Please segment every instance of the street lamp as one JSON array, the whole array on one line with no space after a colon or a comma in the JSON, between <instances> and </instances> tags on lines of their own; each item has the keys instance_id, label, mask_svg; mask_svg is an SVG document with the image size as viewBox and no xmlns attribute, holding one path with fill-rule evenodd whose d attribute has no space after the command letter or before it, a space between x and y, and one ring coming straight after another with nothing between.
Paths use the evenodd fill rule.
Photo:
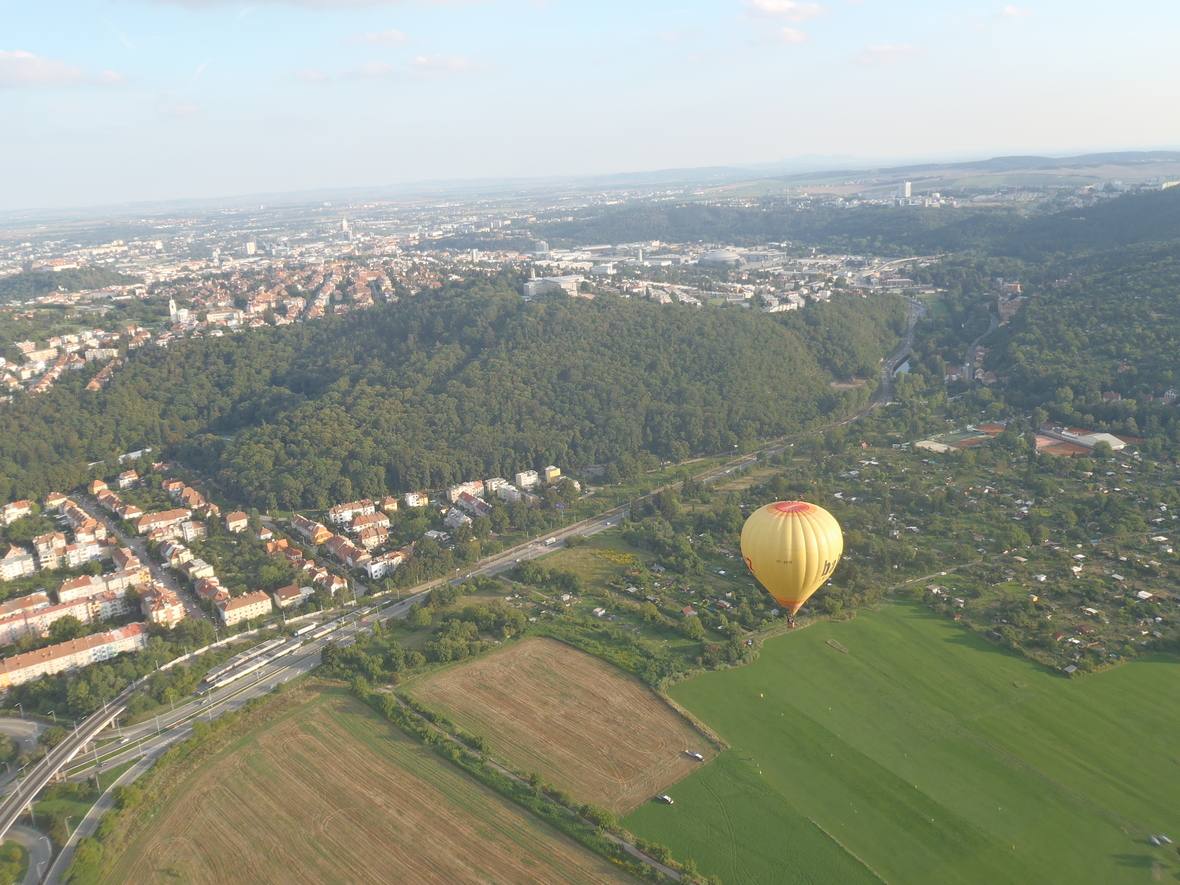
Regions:
<instances>
[{"instance_id":1,"label":"street lamp","mask_svg":"<svg viewBox=\"0 0 1180 885\"><path fill-rule=\"evenodd\" d=\"M23 709L22 704L18 702L17 701L16 706L18 709L20 718L23 719Z\"/></svg>"},{"instance_id":2,"label":"street lamp","mask_svg":"<svg viewBox=\"0 0 1180 885\"><path fill-rule=\"evenodd\" d=\"M49 710L49 714L53 719L54 723L57 724L57 720L56 718L55 711L51 710L50 712Z\"/></svg>"}]
</instances>

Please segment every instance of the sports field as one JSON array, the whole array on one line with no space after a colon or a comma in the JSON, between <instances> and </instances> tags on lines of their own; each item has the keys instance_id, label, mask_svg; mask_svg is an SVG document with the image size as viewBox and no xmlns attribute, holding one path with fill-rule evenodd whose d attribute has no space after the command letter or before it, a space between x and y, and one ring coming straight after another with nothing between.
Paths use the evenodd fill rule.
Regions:
<instances>
[{"instance_id":1,"label":"sports field","mask_svg":"<svg viewBox=\"0 0 1180 885\"><path fill-rule=\"evenodd\" d=\"M613 666L558 641L532 637L477 660L430 674L409 686L415 698L444 713L463 728L486 739L492 752L521 771L536 772L577 799L620 813L640 805L702 765L685 754L690 749L711 758L714 750L693 726L644 685Z\"/></svg>"},{"instance_id":2,"label":"sports field","mask_svg":"<svg viewBox=\"0 0 1180 885\"><path fill-rule=\"evenodd\" d=\"M642 805L623 822L640 836L667 844L678 858L694 858L702 870L730 883L890 881L912 883L1145 883L1180 879L1177 848L1150 846L1148 836L1161 832L1180 842L1180 763L1175 744L1180 730L1180 660L1148 657L1084 679L1069 680L994 648L973 634L918 607L895 605L840 623L822 623L767 641L756 664L702 675L673 688L672 695L728 741L733 748L670 790L675 806Z\"/></svg>"},{"instance_id":3,"label":"sports field","mask_svg":"<svg viewBox=\"0 0 1180 885\"><path fill-rule=\"evenodd\" d=\"M184 779L137 834L106 881L115 882L255 883L388 882L537 882L600 883L627 880L613 866L535 820L406 737L342 691L327 690L259 728Z\"/></svg>"}]
</instances>

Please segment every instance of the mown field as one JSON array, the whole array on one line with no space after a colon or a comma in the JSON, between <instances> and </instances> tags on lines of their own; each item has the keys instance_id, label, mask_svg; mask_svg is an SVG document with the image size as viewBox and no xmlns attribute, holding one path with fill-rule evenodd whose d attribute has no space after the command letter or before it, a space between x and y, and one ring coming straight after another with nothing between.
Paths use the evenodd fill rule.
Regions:
<instances>
[{"instance_id":1,"label":"mown field","mask_svg":"<svg viewBox=\"0 0 1180 885\"><path fill-rule=\"evenodd\" d=\"M684 752L692 749L711 759L713 748L697 730L650 689L618 669L559 641L532 637L471 662L434 672L408 685L415 698L440 711L468 731L485 738L492 753L521 771L536 772L577 799L620 813L631 810L701 766Z\"/></svg>"},{"instance_id":2,"label":"mown field","mask_svg":"<svg viewBox=\"0 0 1180 885\"><path fill-rule=\"evenodd\" d=\"M607 862L541 824L404 735L341 690L309 692L308 700L260 727L183 778L148 822L141 824L106 882L258 883L383 882L536 882L599 883L627 880Z\"/></svg>"},{"instance_id":3,"label":"mown field","mask_svg":"<svg viewBox=\"0 0 1180 885\"><path fill-rule=\"evenodd\" d=\"M975 635L916 606L890 605L847 622L824 622L768 641L755 664L703 675L675 687L671 695L731 743L732 749L670 790L675 806L642 805L623 821L626 826L731 883L891 881L913 883L1077 882L1103 883L1177 881L1180 863L1176 848L1149 845L1153 832L1180 840L1180 763L1174 740L1180 729L1180 660L1150 656L1086 678L1070 680L989 645Z\"/></svg>"}]
</instances>

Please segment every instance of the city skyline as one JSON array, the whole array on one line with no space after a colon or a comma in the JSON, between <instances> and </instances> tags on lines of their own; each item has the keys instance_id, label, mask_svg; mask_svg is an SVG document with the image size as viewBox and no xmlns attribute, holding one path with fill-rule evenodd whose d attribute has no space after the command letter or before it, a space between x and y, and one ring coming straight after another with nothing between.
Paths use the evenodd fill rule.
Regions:
<instances>
[{"instance_id":1,"label":"city skyline","mask_svg":"<svg viewBox=\"0 0 1180 885\"><path fill-rule=\"evenodd\" d=\"M83 2L52 10L30 7L10 11L7 39L0 49L0 104L11 123L4 149L5 167L16 172L0 199L0 211L395 185L444 180L585 176L677 168L769 164L807 156L865 163L978 158L1010 153L1070 154L1103 149L1157 149L1180 145L1180 123L1159 111L1180 99L1180 60L1166 50L1180 11L1153 1L1148 32L1108 3L1047 0L1025 4L758 0L631 6L512 0L473 2L283 0L249 3L203 0Z\"/></svg>"}]
</instances>

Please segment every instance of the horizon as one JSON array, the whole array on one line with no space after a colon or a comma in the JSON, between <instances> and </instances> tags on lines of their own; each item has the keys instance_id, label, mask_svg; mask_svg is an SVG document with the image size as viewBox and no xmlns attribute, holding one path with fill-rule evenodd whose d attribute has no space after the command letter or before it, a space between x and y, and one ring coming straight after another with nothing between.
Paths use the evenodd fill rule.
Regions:
<instances>
[{"instance_id":1,"label":"horizon","mask_svg":"<svg viewBox=\"0 0 1180 885\"><path fill-rule=\"evenodd\" d=\"M882 158L848 157L817 158L809 165L809 157L795 157L756 163L724 163L708 166L629 169L600 172L575 172L538 176L434 178L349 185L329 185L312 188L232 193L176 195L155 199L85 204L37 205L0 208L0 217L15 217L31 214L67 215L71 213L95 213L137 209L163 210L188 204L208 204L209 208L226 208L230 203L266 199L271 201L269 208L297 205L304 200L320 201L330 196L345 199L362 199L383 202L405 197L441 197L443 190L456 190L462 197L487 193L479 189L494 185L528 188L588 187L598 179L623 178L683 174L682 186L693 184L692 174L714 171L747 172L750 178L735 176L727 182L767 180L842 172L898 172L921 166L954 166L1016 158L1063 160L1113 154L1180 153L1180 145L1146 147L1102 147L1041 152L1021 151L991 152L975 155ZM358 192L380 192L391 192L380 196L363 197Z\"/></svg>"},{"instance_id":2,"label":"horizon","mask_svg":"<svg viewBox=\"0 0 1180 885\"><path fill-rule=\"evenodd\" d=\"M519 0L443 3L410 0L274 0L252 4L223 0L72 0L62 10L31 6L14 10L0 56L0 98L12 123L5 153L9 168L21 170L0 198L0 211L52 210L476 180L528 181L786 163L792 157L863 157L872 164L1019 154L1057 156L1092 151L1101 136L1119 151L1180 144L1180 122L1157 110L1180 102L1180 64L1167 44L1180 10L1154 1L1157 27L1143 34L1130 19L1097 0L934 4L917 0L892 5L844 0L710 0L682 5L662 1L636 8L612 0L589 9L568 3ZM1103 71L1113 68L1139 85L1132 92Z\"/></svg>"}]
</instances>

